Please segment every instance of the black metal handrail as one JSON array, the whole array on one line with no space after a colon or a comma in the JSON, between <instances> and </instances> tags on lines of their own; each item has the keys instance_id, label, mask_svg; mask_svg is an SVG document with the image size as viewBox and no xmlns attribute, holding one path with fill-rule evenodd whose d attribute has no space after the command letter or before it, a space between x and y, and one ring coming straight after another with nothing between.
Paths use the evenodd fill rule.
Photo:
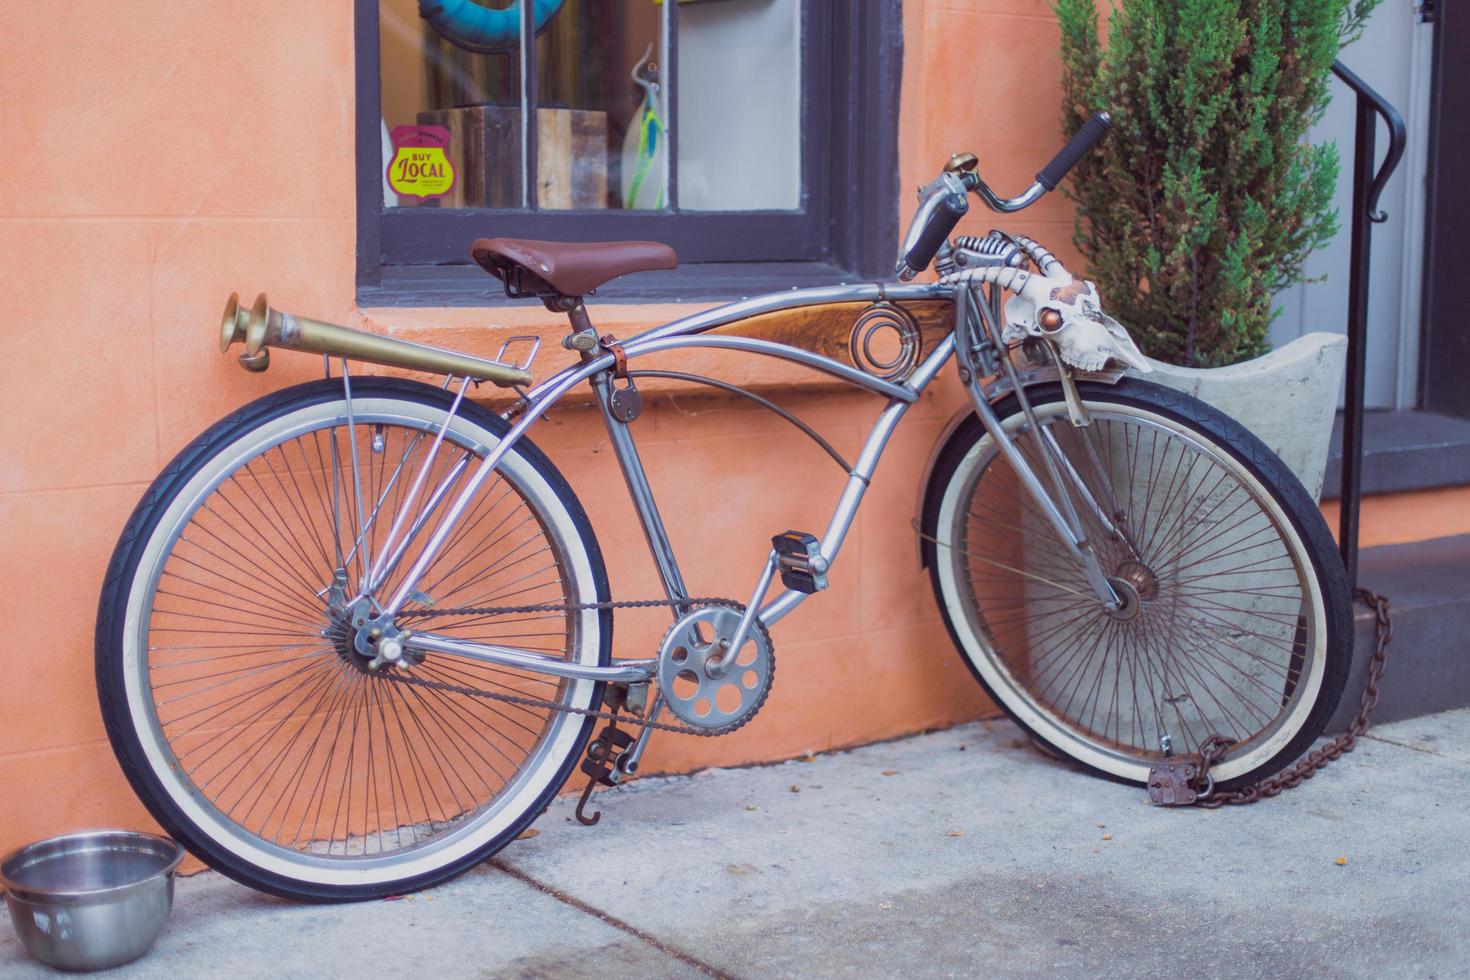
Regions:
<instances>
[{"instance_id":1,"label":"black metal handrail","mask_svg":"<svg viewBox=\"0 0 1470 980\"><path fill-rule=\"evenodd\" d=\"M1363 407L1366 373L1366 344L1372 223L1383 223L1388 216L1377 208L1380 195L1403 155L1406 139L1405 124L1397 109L1338 60L1333 63L1332 70L1356 95L1356 113L1350 261L1346 371L1340 495L1339 547L1351 589L1357 585L1361 476ZM1377 121L1376 116L1381 116L1389 127L1389 146L1381 167L1374 173Z\"/></svg>"}]
</instances>

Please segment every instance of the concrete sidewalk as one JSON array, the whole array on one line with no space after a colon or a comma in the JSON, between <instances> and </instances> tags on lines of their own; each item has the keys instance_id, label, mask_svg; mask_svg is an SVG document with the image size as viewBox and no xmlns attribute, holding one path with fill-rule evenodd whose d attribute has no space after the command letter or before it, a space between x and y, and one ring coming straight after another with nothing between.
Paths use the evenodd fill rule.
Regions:
<instances>
[{"instance_id":1,"label":"concrete sidewalk","mask_svg":"<svg viewBox=\"0 0 1470 980\"><path fill-rule=\"evenodd\" d=\"M440 888L405 899L346 906L298 906L268 898L210 873L180 881L173 922L153 953L109 977L399 977L818 976L1173 976L1191 972L1242 977L1470 977L1470 709L1385 726L1304 787L1257 806L1210 812L1150 809L1139 790L1085 777L1037 752L1007 723L983 723L783 765L641 781L596 797L605 819L590 830L571 821L573 800L556 803L537 824L538 836L515 843L490 864ZM48 975L25 959L9 927L0 927L0 977Z\"/></svg>"}]
</instances>

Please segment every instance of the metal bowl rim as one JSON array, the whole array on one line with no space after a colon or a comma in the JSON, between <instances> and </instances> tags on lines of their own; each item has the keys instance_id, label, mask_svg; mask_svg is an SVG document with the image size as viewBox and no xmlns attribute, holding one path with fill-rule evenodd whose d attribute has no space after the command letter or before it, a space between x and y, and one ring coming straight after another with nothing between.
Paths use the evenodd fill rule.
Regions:
<instances>
[{"instance_id":1,"label":"metal bowl rim","mask_svg":"<svg viewBox=\"0 0 1470 980\"><path fill-rule=\"evenodd\" d=\"M178 842L168 837L142 832L118 829L102 829L76 832L43 839L23 845L0 857L0 887L4 888L7 896L26 901L37 899L70 902L92 898L120 896L156 880L172 875L184 858L186 851ZM123 884L84 890L40 887L14 881L4 871L5 866L24 852L47 845L63 844L70 841L106 838L130 838L154 844L173 854L164 867L142 878Z\"/></svg>"}]
</instances>

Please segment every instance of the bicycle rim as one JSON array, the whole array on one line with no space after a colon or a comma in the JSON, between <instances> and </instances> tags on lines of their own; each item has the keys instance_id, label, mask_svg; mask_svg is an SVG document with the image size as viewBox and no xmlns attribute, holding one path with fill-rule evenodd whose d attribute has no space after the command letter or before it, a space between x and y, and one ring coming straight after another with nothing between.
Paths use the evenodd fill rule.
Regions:
<instances>
[{"instance_id":1,"label":"bicycle rim","mask_svg":"<svg viewBox=\"0 0 1470 980\"><path fill-rule=\"evenodd\" d=\"M217 847L263 871L327 886L364 886L433 873L488 846L550 792L585 730L582 717L386 682L372 674L324 603L335 569L344 567L353 589L390 548L389 531L425 458L429 461L421 502L441 488L447 503L499 436L460 414L432 453L444 409L412 398L357 396L350 426L340 397L308 405L253 426L208 458L172 497L144 549L129 590L123 631L124 685L129 714L151 768L173 805ZM525 455L512 451L462 519L405 612L444 607L580 602L596 598L596 579L575 521L547 478ZM436 620L435 631L461 639L508 644L586 663L598 663L600 639L596 613L562 612ZM596 686L446 657L431 657L407 670L426 679L589 707ZM435 526L435 510L410 537L422 504L411 507L398 539L412 542L379 592L392 590Z\"/></svg>"},{"instance_id":2,"label":"bicycle rim","mask_svg":"<svg viewBox=\"0 0 1470 980\"><path fill-rule=\"evenodd\" d=\"M938 518L938 579L962 650L992 693L1021 721L1063 752L1111 775L1142 781L1149 767L1170 755L1189 754L1214 733L1238 743L1214 770L1221 781L1256 770L1282 751L1307 722L1323 685L1327 644L1325 599L1307 548L1276 495L1222 444L1174 418L1106 397L1087 401L1093 425L1073 428L1061 400L1035 406L1042 430L1051 433L1089 494L1072 493L1072 500L1116 590L1128 601L1124 610L1111 614L1095 599L1078 563L1029 497L987 434L970 449L946 487ZM1037 438L1018 412L1004 422L1035 472L1046 473Z\"/></svg>"}]
</instances>

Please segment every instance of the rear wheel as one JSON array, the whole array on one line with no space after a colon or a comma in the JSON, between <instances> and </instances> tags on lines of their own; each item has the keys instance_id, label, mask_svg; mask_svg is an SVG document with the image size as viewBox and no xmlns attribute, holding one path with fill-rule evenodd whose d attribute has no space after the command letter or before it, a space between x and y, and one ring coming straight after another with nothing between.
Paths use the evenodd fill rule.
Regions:
<instances>
[{"instance_id":1,"label":"rear wheel","mask_svg":"<svg viewBox=\"0 0 1470 980\"><path fill-rule=\"evenodd\" d=\"M1196 752L1209 736L1220 733L1236 743L1211 770L1221 785L1239 785L1272 774L1296 758L1321 733L1340 697L1351 658L1351 599L1331 536L1314 502L1280 460L1241 426L1202 402L1156 385L1127 378L1115 386L1081 384L1092 425L1073 427L1058 384L1027 389L1042 431L1055 441L1084 492L1070 494L1123 607L1110 612L1097 600L1079 564L1019 484L1019 478L975 417L964 422L943 449L927 491L923 527L932 584L952 637L969 667L997 704L1044 745L1104 775L1142 784L1150 767L1171 756ZM1046 481L1041 445L1013 395L995 407L1028 463Z\"/></svg>"},{"instance_id":2,"label":"rear wheel","mask_svg":"<svg viewBox=\"0 0 1470 980\"><path fill-rule=\"evenodd\" d=\"M560 710L514 704L400 682L409 677L595 710L603 686L434 654L374 668L356 644L349 615L332 605L334 583L352 597L374 566L393 567L377 594L390 596L453 497L506 432L507 423L474 403L464 402L435 447L453 400L442 390L412 382L365 378L354 384L351 419L338 382L309 383L259 400L215 425L180 454L151 487L122 534L103 589L96 636L97 683L109 738L135 790L161 825L210 865L253 887L298 899L361 899L426 887L478 863L521 833L561 787L584 748L593 720ZM608 597L606 573L592 529L566 482L534 446L522 439L497 468L423 577L400 622L428 622L437 608L596 603ZM458 639L514 646L584 664L608 663L612 624L607 610L558 610L432 619L434 632ZM424 466L423 502L442 490L437 509L403 505ZM397 540L409 542L395 565L390 530L401 508L408 514Z\"/></svg>"}]
</instances>

